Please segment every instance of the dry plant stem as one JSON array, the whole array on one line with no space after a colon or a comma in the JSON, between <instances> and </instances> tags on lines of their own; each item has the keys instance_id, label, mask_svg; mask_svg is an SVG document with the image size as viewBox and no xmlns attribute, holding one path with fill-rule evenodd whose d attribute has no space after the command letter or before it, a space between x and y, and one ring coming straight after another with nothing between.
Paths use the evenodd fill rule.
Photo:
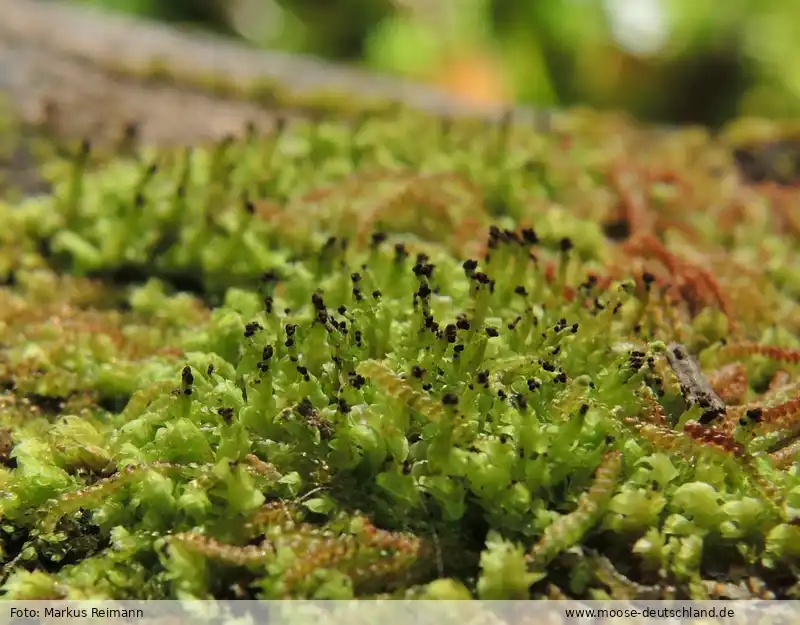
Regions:
<instances>
[{"instance_id":1,"label":"dry plant stem","mask_svg":"<svg viewBox=\"0 0 800 625\"><path fill-rule=\"evenodd\" d=\"M748 386L746 370L741 363L733 363L709 374L709 383L714 390L726 405L737 405L743 402L747 394Z\"/></svg>"},{"instance_id":2,"label":"dry plant stem","mask_svg":"<svg viewBox=\"0 0 800 625\"><path fill-rule=\"evenodd\" d=\"M770 458L773 464L776 468L781 470L790 468L792 464L800 454L800 439L798 439L781 449L770 454Z\"/></svg>"},{"instance_id":3,"label":"dry plant stem","mask_svg":"<svg viewBox=\"0 0 800 625\"><path fill-rule=\"evenodd\" d=\"M594 574L598 580L608 587L611 591L613 599L644 599L657 600L674 598L675 588L667 584L645 585L636 582L619 572L614 565L607 557L597 555L593 557L594 569Z\"/></svg>"},{"instance_id":4,"label":"dry plant stem","mask_svg":"<svg viewBox=\"0 0 800 625\"><path fill-rule=\"evenodd\" d=\"M272 545L265 541L258 545L236 546L223 544L219 541L195 532L179 533L172 537L172 542L184 545L191 550L199 552L211 559L219 560L240 566L259 565L267 561L275 553Z\"/></svg>"},{"instance_id":5,"label":"dry plant stem","mask_svg":"<svg viewBox=\"0 0 800 625\"><path fill-rule=\"evenodd\" d=\"M742 342L728 344L720 350L721 356L731 359L742 358L755 355L762 356L775 361L794 364L800 363L800 350L786 348L770 345L765 345L749 342Z\"/></svg>"},{"instance_id":6,"label":"dry plant stem","mask_svg":"<svg viewBox=\"0 0 800 625\"><path fill-rule=\"evenodd\" d=\"M774 406L764 408L761 413L760 419L764 423L766 431L785 430L791 430L796 428L798 413L800 413L800 397L796 397Z\"/></svg>"},{"instance_id":7,"label":"dry plant stem","mask_svg":"<svg viewBox=\"0 0 800 625\"><path fill-rule=\"evenodd\" d=\"M694 421L688 421L684 427L684 431L695 440L703 444L714 446L739 457L743 457L746 452L744 446L734 440L723 431L712 427L708 427Z\"/></svg>"}]
</instances>

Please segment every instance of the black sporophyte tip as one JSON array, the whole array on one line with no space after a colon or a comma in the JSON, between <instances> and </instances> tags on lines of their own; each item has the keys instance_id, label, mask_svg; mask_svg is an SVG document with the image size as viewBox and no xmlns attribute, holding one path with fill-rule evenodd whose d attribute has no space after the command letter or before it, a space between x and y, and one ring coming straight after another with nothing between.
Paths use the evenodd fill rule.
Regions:
<instances>
[{"instance_id":1,"label":"black sporophyte tip","mask_svg":"<svg viewBox=\"0 0 800 625\"><path fill-rule=\"evenodd\" d=\"M190 366L187 365L183 368L182 373L182 381L184 385L188 386L192 386L194 382L194 377Z\"/></svg>"},{"instance_id":2,"label":"black sporophyte tip","mask_svg":"<svg viewBox=\"0 0 800 625\"><path fill-rule=\"evenodd\" d=\"M442 401L443 405L452 406L457 405L458 399L456 395L452 392L448 392L443 396Z\"/></svg>"}]
</instances>

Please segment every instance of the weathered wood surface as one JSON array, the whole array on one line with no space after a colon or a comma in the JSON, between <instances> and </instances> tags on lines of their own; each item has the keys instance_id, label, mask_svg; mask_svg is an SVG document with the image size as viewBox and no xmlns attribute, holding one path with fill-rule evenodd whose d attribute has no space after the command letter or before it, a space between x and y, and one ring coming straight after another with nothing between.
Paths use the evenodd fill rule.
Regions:
<instances>
[{"instance_id":1,"label":"weathered wood surface","mask_svg":"<svg viewBox=\"0 0 800 625\"><path fill-rule=\"evenodd\" d=\"M119 127L135 122L145 143L184 143L238 132L249 122L262 126L271 124L275 110L245 99L229 97L200 87L196 83L222 77L230 84L251 84L258 81L274 82L281 89L300 96L318 93L335 93L397 102L440 115L476 114L498 119L505 111L476 109L435 88L298 55L254 49L240 43L209 34L182 30L167 25L79 6L33 0L0 0L0 96L9 101L16 116L28 123L47 121L52 127L69 136L100 136L119 132ZM521 108L514 111L517 121L542 121L548 115ZM169 81L142 78L155 63L169 72Z\"/></svg>"}]
</instances>

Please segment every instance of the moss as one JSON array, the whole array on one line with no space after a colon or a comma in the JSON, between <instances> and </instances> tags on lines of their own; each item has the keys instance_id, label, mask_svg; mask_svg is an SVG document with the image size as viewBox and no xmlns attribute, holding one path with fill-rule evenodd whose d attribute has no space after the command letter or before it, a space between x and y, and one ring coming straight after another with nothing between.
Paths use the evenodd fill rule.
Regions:
<instances>
[{"instance_id":1,"label":"moss","mask_svg":"<svg viewBox=\"0 0 800 625\"><path fill-rule=\"evenodd\" d=\"M99 159L89 141L46 163L53 193L1 204L0 371L0 560L6 597L100 597L537 597L796 596L796 449L798 305L791 272L769 267L770 257L796 264L796 232L786 225L783 204L761 187L742 180L730 146L701 132L662 135L626 120L575 111L548 135L512 123L492 128L470 121L440 121L407 111L361 118L358 124L328 120L282 123L275 134L247 136L189 150L161 149Z\"/></svg>"},{"instance_id":2,"label":"moss","mask_svg":"<svg viewBox=\"0 0 800 625\"><path fill-rule=\"evenodd\" d=\"M104 69L127 80L135 79L148 83L173 85L185 89L193 89L228 100L238 100L258 103L268 109L283 110L321 115L333 115L352 118L367 114L388 113L397 106L388 98L356 96L339 88L327 90L319 87L303 90L287 88L285 82L279 79L255 78L246 81L236 80L217 73L205 75L189 71L178 71L159 59L153 59L141 68L134 69L127 65L115 66L112 62L104 63Z\"/></svg>"}]
</instances>

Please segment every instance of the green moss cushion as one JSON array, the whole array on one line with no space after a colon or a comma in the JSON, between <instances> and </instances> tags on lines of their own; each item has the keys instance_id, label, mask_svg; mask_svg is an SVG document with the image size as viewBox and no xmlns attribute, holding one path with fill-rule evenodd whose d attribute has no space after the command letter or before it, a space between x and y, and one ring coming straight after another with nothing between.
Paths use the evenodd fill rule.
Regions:
<instances>
[{"instance_id":1,"label":"green moss cushion","mask_svg":"<svg viewBox=\"0 0 800 625\"><path fill-rule=\"evenodd\" d=\"M87 142L42 168L53 192L0 205L0 558L0 580L5 598L347 597L479 598L576 597L796 597L800 546L796 384L800 328L797 193L792 176L763 161L763 150L694 130L665 134L607 114L569 113L546 135L510 122L493 128L467 120L444 123L401 111L348 124L295 122L264 138L257 133L189 150L142 150L134 157L99 158Z\"/></svg>"}]
</instances>

